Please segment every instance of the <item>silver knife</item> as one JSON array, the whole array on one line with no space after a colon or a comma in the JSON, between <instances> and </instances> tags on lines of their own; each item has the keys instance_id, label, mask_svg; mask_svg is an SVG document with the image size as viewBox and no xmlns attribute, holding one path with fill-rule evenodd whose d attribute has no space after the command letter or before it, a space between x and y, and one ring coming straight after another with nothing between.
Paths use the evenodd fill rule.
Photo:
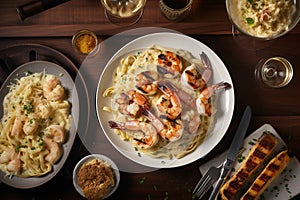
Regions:
<instances>
[{"instance_id":1,"label":"silver knife","mask_svg":"<svg viewBox=\"0 0 300 200\"><path fill-rule=\"evenodd\" d=\"M241 120L234 137L229 149L225 160L222 167L219 179L218 179L217 183L210 196L209 200L215 200L221 186L228 175L236 158L243 143L246 132L249 125L252 113L250 106L247 106L245 110Z\"/></svg>"}]
</instances>

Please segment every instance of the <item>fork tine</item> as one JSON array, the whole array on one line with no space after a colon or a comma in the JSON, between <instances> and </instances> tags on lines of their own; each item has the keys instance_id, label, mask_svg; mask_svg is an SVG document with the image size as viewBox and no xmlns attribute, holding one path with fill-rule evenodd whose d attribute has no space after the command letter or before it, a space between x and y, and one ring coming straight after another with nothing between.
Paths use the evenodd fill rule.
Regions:
<instances>
[{"instance_id":1,"label":"fork tine","mask_svg":"<svg viewBox=\"0 0 300 200\"><path fill-rule=\"evenodd\" d=\"M211 167L202 177L198 182L193 191L193 194L196 194L197 197L199 193L200 194L203 187L204 187L208 184L211 179L210 175L213 170L212 169Z\"/></svg>"},{"instance_id":2,"label":"fork tine","mask_svg":"<svg viewBox=\"0 0 300 200\"><path fill-rule=\"evenodd\" d=\"M204 183L205 181L208 177L207 175L209 175L207 173L203 176L202 177L198 182L193 191L192 194L195 194Z\"/></svg>"},{"instance_id":3,"label":"fork tine","mask_svg":"<svg viewBox=\"0 0 300 200\"><path fill-rule=\"evenodd\" d=\"M219 175L220 167L218 167L218 168L213 166L209 168L199 181L195 187L193 193L191 194L193 194L200 199L201 199L203 195L207 192L216 180L217 179Z\"/></svg>"},{"instance_id":4,"label":"fork tine","mask_svg":"<svg viewBox=\"0 0 300 200\"><path fill-rule=\"evenodd\" d=\"M200 198L199 199L208 191L214 182L214 178L213 180L209 175L203 183L201 187L200 186L197 192L196 191L196 196Z\"/></svg>"},{"instance_id":5,"label":"fork tine","mask_svg":"<svg viewBox=\"0 0 300 200\"><path fill-rule=\"evenodd\" d=\"M194 189L193 194L196 194L197 196L197 194L201 189L202 188L205 186L205 183L206 185L209 180L209 176L208 178L207 173L205 177L204 175L199 181Z\"/></svg>"}]
</instances>

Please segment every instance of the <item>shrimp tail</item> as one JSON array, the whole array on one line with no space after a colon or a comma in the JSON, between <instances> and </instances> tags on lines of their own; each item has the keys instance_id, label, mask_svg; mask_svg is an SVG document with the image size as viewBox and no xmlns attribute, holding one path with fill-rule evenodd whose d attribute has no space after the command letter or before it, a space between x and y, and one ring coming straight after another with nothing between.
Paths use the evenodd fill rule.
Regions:
<instances>
[{"instance_id":1,"label":"shrimp tail","mask_svg":"<svg viewBox=\"0 0 300 200\"><path fill-rule=\"evenodd\" d=\"M206 55L203 51L200 55L201 60L205 68L205 69L202 74L202 78L206 85L207 85L210 79L211 79L212 74L213 70L212 72L212 66L210 61L207 55Z\"/></svg>"},{"instance_id":2,"label":"shrimp tail","mask_svg":"<svg viewBox=\"0 0 300 200\"><path fill-rule=\"evenodd\" d=\"M195 98L193 97L183 90L178 88L169 81L164 81L164 83L162 83L170 89L170 90L175 92L182 102L189 106L193 108L195 108Z\"/></svg>"},{"instance_id":3,"label":"shrimp tail","mask_svg":"<svg viewBox=\"0 0 300 200\"><path fill-rule=\"evenodd\" d=\"M231 88L232 87L231 84L230 84L227 82L219 82L221 83L217 83L215 86L216 89L214 90L218 91L223 89L226 90Z\"/></svg>"},{"instance_id":4,"label":"shrimp tail","mask_svg":"<svg viewBox=\"0 0 300 200\"><path fill-rule=\"evenodd\" d=\"M201 60L204 66L209 69L212 69L211 63L207 55L206 55L203 51L200 55Z\"/></svg>"},{"instance_id":5,"label":"shrimp tail","mask_svg":"<svg viewBox=\"0 0 300 200\"><path fill-rule=\"evenodd\" d=\"M148 120L152 122L152 125L156 128L157 132L160 132L163 128L164 130L164 125L159 118L154 115L151 111L147 109L143 109L142 112L142 113Z\"/></svg>"},{"instance_id":6,"label":"shrimp tail","mask_svg":"<svg viewBox=\"0 0 300 200\"><path fill-rule=\"evenodd\" d=\"M110 127L110 128L115 129L124 129L125 128L123 124L119 122L115 121L110 121L112 120L108 121L108 123Z\"/></svg>"}]
</instances>

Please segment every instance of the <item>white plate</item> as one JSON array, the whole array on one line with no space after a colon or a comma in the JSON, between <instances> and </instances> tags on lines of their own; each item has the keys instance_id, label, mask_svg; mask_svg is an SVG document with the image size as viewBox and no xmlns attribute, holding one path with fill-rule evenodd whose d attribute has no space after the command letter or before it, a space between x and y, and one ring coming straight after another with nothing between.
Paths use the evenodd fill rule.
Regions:
<instances>
[{"instance_id":1,"label":"white plate","mask_svg":"<svg viewBox=\"0 0 300 200\"><path fill-rule=\"evenodd\" d=\"M278 176L269 186L260 199L271 200L275 199L277 200L290 199L300 193L300 188L299 180L300 172L300 166L299 162L295 156L294 156L289 163L283 173ZM245 149L242 154L242 156L246 156L250 150L253 145L253 142L257 141L258 138L260 138L264 131L268 131L272 133L278 140L278 144L274 151L278 152L282 150L287 148L284 142L272 126L268 124L265 124L250 135L244 140L243 146ZM202 174L206 172L210 166L219 166L223 162L226 155L227 151L210 161L206 163L200 167L200 171ZM232 167L237 170L241 163L237 162ZM231 175L235 172L233 171Z\"/></svg>"},{"instance_id":2,"label":"white plate","mask_svg":"<svg viewBox=\"0 0 300 200\"><path fill-rule=\"evenodd\" d=\"M81 194L84 198L85 196L81 188L78 184L78 178L77 174L80 169L82 165L94 159L98 159L102 161L107 163L112 169L114 171L115 179L115 185L110 192L105 198L105 199L112 195L116 190L118 187L120 180L120 174L119 170L117 166L111 159L106 156L99 154L93 154L86 156L79 161L76 165L73 171L73 184L79 194Z\"/></svg>"},{"instance_id":3,"label":"white plate","mask_svg":"<svg viewBox=\"0 0 300 200\"><path fill-rule=\"evenodd\" d=\"M57 174L64 164L71 150L76 134L77 127L79 115L79 100L76 88L74 83L71 77L65 69L58 65L54 63L45 61L33 61L24 64L15 69L9 76L3 84L0 90L0 103L1 101L0 110L0 119L3 115L3 107L2 103L6 95L9 91L9 85L15 82L15 79L19 79L24 76L25 76L26 72L39 73L44 71L49 74L53 74L59 78L61 82L63 87L66 88L69 93L68 101L70 102L72 106L71 108L72 122L68 136L68 140L63 144L63 148L64 152L62 156L59 161L53 166L53 170L45 175L40 177L33 177L23 178L15 176L11 178L7 177L4 172L0 171L0 178L2 182L13 187L20 188L31 188L36 187L45 183L53 178Z\"/></svg>"},{"instance_id":4,"label":"white plate","mask_svg":"<svg viewBox=\"0 0 300 200\"><path fill-rule=\"evenodd\" d=\"M119 50L110 60L107 64L99 80L96 97L96 105L97 115L101 126L112 145L121 153L128 158L142 165L157 168L169 168L181 166L188 164L208 154L220 141L226 132L231 121L234 108L234 91L233 87L227 91L219 93L219 96L217 102L217 112L215 116L215 125L209 137L193 152L180 159L174 159L170 160L162 158L153 158L144 154L138 153L129 142L122 141L113 131L108 125L108 121L112 118L111 114L102 110L103 107L111 105L110 99L102 96L104 90L112 85L112 79L113 73L121 58L130 53L145 50L154 44L170 48L183 49L192 53L194 57L199 58L199 53L203 52L206 53L210 60L212 65L213 71L212 83L217 83L224 80L233 86L231 78L225 66L221 60L212 50L202 43L185 35L174 33L154 33L138 38L129 43Z\"/></svg>"}]
</instances>

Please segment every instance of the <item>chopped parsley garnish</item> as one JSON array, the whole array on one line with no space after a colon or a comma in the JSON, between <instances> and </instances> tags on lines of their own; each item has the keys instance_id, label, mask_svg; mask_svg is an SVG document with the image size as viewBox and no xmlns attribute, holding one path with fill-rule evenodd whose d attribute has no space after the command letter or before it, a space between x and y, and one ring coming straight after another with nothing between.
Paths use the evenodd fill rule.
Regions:
<instances>
[{"instance_id":1,"label":"chopped parsley garnish","mask_svg":"<svg viewBox=\"0 0 300 200\"><path fill-rule=\"evenodd\" d=\"M20 148L27 148L27 146L25 145L17 145L15 148L15 152L19 152L20 150Z\"/></svg>"},{"instance_id":2,"label":"chopped parsley garnish","mask_svg":"<svg viewBox=\"0 0 300 200\"><path fill-rule=\"evenodd\" d=\"M37 143L38 141L38 146L41 147L43 146L43 143L42 136L38 138Z\"/></svg>"},{"instance_id":3,"label":"chopped parsley garnish","mask_svg":"<svg viewBox=\"0 0 300 200\"><path fill-rule=\"evenodd\" d=\"M28 105L24 105L23 108L26 112L27 115L34 112L34 110L33 101L31 101Z\"/></svg>"},{"instance_id":4,"label":"chopped parsley garnish","mask_svg":"<svg viewBox=\"0 0 300 200\"><path fill-rule=\"evenodd\" d=\"M139 180L139 184L143 184L145 182L146 178L147 177L143 177L143 178Z\"/></svg>"},{"instance_id":5,"label":"chopped parsley garnish","mask_svg":"<svg viewBox=\"0 0 300 200\"><path fill-rule=\"evenodd\" d=\"M168 200L169 198L169 193L167 192L165 192L165 195L164 200Z\"/></svg>"},{"instance_id":6,"label":"chopped parsley garnish","mask_svg":"<svg viewBox=\"0 0 300 200\"><path fill-rule=\"evenodd\" d=\"M246 20L248 25L253 25L255 21L254 20L253 18L249 17L247 17Z\"/></svg>"},{"instance_id":7,"label":"chopped parsley garnish","mask_svg":"<svg viewBox=\"0 0 300 200\"><path fill-rule=\"evenodd\" d=\"M43 141L41 141L38 143L39 147L42 147L43 145Z\"/></svg>"},{"instance_id":8,"label":"chopped parsley garnish","mask_svg":"<svg viewBox=\"0 0 300 200\"><path fill-rule=\"evenodd\" d=\"M243 162L243 161L245 158L245 156L241 155L239 156L238 156L237 160L239 163Z\"/></svg>"},{"instance_id":9,"label":"chopped parsley garnish","mask_svg":"<svg viewBox=\"0 0 300 200\"><path fill-rule=\"evenodd\" d=\"M25 70L25 76L27 76L33 74L31 71L27 70L26 72Z\"/></svg>"}]
</instances>

